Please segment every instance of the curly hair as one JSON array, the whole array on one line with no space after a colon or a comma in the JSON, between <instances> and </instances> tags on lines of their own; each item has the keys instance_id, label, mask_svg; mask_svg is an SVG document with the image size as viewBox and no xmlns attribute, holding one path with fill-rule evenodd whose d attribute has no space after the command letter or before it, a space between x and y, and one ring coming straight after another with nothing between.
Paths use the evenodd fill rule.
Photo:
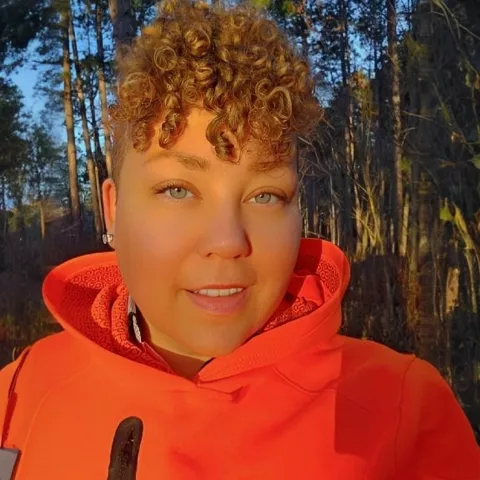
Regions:
<instances>
[{"instance_id":1,"label":"curly hair","mask_svg":"<svg viewBox=\"0 0 480 480\"><path fill-rule=\"evenodd\" d=\"M292 139L297 135L310 136L321 117L321 110L314 94L314 85L307 61L298 54L275 23L265 17L256 9L249 7L227 8L182 0L167 0L157 6L158 12L154 21L143 29L141 34L117 61L118 84L117 99L109 111L114 138L113 175L116 179L126 150L125 141L128 137L136 152L149 149L155 133L154 126L160 123L159 146L169 149L183 133L189 112L194 107L204 108L216 115L207 128L206 137L215 148L217 156L223 160L231 160L234 147L225 132L233 134L241 149L250 139L255 139L272 154L274 161L284 161L293 154L294 146Z\"/></svg>"}]
</instances>

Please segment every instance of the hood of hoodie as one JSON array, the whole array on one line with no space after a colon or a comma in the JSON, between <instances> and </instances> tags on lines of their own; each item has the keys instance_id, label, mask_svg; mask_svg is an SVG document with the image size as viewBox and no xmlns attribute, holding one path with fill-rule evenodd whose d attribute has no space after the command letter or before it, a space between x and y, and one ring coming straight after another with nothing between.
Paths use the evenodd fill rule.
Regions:
<instances>
[{"instance_id":1,"label":"hood of hoodie","mask_svg":"<svg viewBox=\"0 0 480 480\"><path fill-rule=\"evenodd\" d=\"M331 243L316 239L302 239L296 265L286 294L282 302L260 331L230 354L208 363L199 373L203 381L209 381L234 375L275 363L287 356L326 344L336 335L341 323L341 301L348 285L350 274L349 264L343 252ZM133 363L168 372L168 366L151 355L137 342L131 332L128 315L129 294L120 273L115 252L90 254L72 259L53 269L46 277L43 287L44 300L50 312L66 331L77 339L96 356L100 356L113 367L127 366L131 369Z\"/></svg>"}]
</instances>

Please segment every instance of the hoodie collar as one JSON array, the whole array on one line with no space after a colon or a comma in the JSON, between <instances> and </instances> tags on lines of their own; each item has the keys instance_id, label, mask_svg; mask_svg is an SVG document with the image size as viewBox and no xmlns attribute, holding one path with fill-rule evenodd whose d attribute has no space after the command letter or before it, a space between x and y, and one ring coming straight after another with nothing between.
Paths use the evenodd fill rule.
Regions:
<instances>
[{"instance_id":1,"label":"hoodie collar","mask_svg":"<svg viewBox=\"0 0 480 480\"><path fill-rule=\"evenodd\" d=\"M276 363L289 356L315 348L323 348L335 335L340 327L341 317L340 305L349 281L350 269L345 256L336 246L323 240L302 239L299 254L287 293L281 304L260 332L228 355L216 359L204 367L199 373L197 382L210 382ZM46 278L43 287L44 300L51 313L67 332L83 343L106 368L123 368L127 371L136 368L153 367L152 371L168 373L168 367L157 358L152 358L140 345L128 322L128 312L134 310L134 305L122 280L118 267L115 252L86 255L73 259L53 269Z\"/></svg>"}]
</instances>

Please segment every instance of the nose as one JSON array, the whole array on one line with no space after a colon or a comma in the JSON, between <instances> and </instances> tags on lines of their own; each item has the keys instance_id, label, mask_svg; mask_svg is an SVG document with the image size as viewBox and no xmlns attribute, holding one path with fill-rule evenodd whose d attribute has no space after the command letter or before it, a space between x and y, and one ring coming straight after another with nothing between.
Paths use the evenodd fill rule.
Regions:
<instances>
[{"instance_id":1,"label":"nose","mask_svg":"<svg viewBox=\"0 0 480 480\"><path fill-rule=\"evenodd\" d=\"M215 210L214 214L210 215L205 219L204 232L198 247L200 255L204 257L216 256L225 259L231 259L245 257L250 254L251 247L245 226L240 213L233 208L224 207Z\"/></svg>"}]
</instances>

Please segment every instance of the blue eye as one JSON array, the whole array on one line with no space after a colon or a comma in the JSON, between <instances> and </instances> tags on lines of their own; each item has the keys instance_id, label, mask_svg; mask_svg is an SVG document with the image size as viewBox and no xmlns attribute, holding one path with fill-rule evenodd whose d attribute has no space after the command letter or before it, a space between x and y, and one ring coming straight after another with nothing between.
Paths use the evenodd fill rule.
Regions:
<instances>
[{"instance_id":1,"label":"blue eye","mask_svg":"<svg viewBox=\"0 0 480 480\"><path fill-rule=\"evenodd\" d=\"M286 200L279 195L272 193L267 192L263 192L258 195L257 195L251 199L252 203L254 203L264 205L274 204L279 203L283 201L285 201Z\"/></svg>"},{"instance_id":2,"label":"blue eye","mask_svg":"<svg viewBox=\"0 0 480 480\"><path fill-rule=\"evenodd\" d=\"M190 192L186 189L182 187L171 187L166 190L172 198L180 200L186 198Z\"/></svg>"},{"instance_id":3,"label":"blue eye","mask_svg":"<svg viewBox=\"0 0 480 480\"><path fill-rule=\"evenodd\" d=\"M263 204L267 204L271 202L272 198L276 198L271 194L267 193L263 193L255 197L256 201L257 199L257 203Z\"/></svg>"},{"instance_id":4,"label":"blue eye","mask_svg":"<svg viewBox=\"0 0 480 480\"><path fill-rule=\"evenodd\" d=\"M172 199L177 200L181 200L190 198L194 195L188 189L180 185L168 185L156 191L157 194L160 194Z\"/></svg>"}]
</instances>

